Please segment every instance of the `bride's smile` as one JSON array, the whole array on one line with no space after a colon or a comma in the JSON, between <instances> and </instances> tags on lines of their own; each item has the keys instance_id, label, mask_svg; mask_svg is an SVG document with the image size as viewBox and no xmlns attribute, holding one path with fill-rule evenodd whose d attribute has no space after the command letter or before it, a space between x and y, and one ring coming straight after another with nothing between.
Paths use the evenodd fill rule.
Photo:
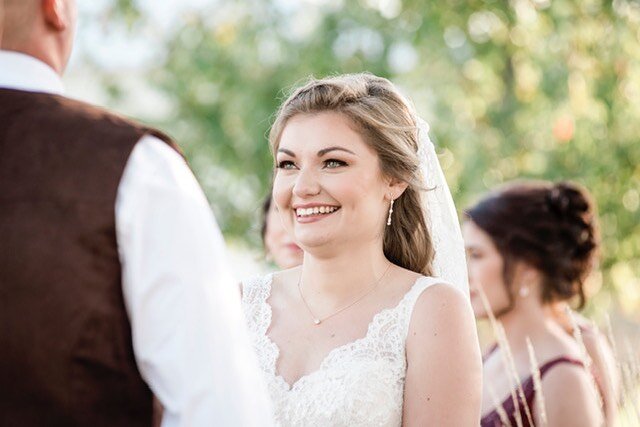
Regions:
<instances>
[{"instance_id":1,"label":"bride's smile","mask_svg":"<svg viewBox=\"0 0 640 427\"><path fill-rule=\"evenodd\" d=\"M302 205L294 205L293 208L296 213L298 223L311 223L323 219L328 216L338 211L341 208L338 206L334 206L322 204L314 203Z\"/></svg>"}]
</instances>

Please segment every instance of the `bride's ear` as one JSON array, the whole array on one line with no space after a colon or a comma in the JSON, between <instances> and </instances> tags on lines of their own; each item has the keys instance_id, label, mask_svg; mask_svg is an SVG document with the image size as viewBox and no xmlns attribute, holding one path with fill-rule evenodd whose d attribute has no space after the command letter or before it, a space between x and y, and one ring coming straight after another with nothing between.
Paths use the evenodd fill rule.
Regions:
<instances>
[{"instance_id":1,"label":"bride's ear","mask_svg":"<svg viewBox=\"0 0 640 427\"><path fill-rule=\"evenodd\" d=\"M408 186L408 182L394 178L389 178L387 182L388 187L386 192L387 198L394 200L401 196Z\"/></svg>"}]
</instances>

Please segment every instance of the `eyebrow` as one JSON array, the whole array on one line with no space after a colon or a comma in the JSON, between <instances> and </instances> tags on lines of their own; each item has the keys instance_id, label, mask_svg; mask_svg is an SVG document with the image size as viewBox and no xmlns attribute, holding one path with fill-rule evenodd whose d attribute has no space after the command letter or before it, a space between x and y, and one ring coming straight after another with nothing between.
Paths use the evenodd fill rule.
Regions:
<instances>
[{"instance_id":1,"label":"eyebrow","mask_svg":"<svg viewBox=\"0 0 640 427\"><path fill-rule=\"evenodd\" d=\"M349 153L353 155L357 155L354 152L345 148L337 146L332 146L334 147L329 147L321 150L317 152L318 157L321 157L328 153L332 151L343 151Z\"/></svg>"},{"instance_id":2,"label":"eyebrow","mask_svg":"<svg viewBox=\"0 0 640 427\"><path fill-rule=\"evenodd\" d=\"M294 153L291 151L286 149L280 148L279 147L278 152L281 152L295 158L296 157Z\"/></svg>"},{"instance_id":3,"label":"eyebrow","mask_svg":"<svg viewBox=\"0 0 640 427\"><path fill-rule=\"evenodd\" d=\"M357 155L354 152L345 148L337 146L332 146L334 147L329 147L318 151L317 156L321 157L332 151L343 151L349 153L353 155ZM287 149L281 148L279 148L278 151L288 155L295 158L295 154L291 151Z\"/></svg>"}]
</instances>

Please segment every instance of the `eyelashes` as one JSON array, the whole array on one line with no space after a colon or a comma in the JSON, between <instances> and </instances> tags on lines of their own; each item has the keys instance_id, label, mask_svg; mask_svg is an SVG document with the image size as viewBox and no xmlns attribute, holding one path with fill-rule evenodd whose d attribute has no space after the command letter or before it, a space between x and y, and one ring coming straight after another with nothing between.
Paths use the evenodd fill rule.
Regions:
<instances>
[{"instance_id":1,"label":"eyelashes","mask_svg":"<svg viewBox=\"0 0 640 427\"><path fill-rule=\"evenodd\" d=\"M323 168L330 169L334 169L347 166L349 165L344 161L336 159L328 159L323 162ZM277 163L277 169L290 170L297 168L294 162L290 160L284 160Z\"/></svg>"},{"instance_id":2,"label":"eyelashes","mask_svg":"<svg viewBox=\"0 0 640 427\"><path fill-rule=\"evenodd\" d=\"M343 161L335 159L329 159L324 162L325 167L333 169L333 168L344 167L342 166L347 166L347 163Z\"/></svg>"},{"instance_id":3,"label":"eyelashes","mask_svg":"<svg viewBox=\"0 0 640 427\"><path fill-rule=\"evenodd\" d=\"M296 166L295 165L292 161L284 160L286 161L282 161L278 162L277 167L279 169L292 169Z\"/></svg>"}]
</instances>

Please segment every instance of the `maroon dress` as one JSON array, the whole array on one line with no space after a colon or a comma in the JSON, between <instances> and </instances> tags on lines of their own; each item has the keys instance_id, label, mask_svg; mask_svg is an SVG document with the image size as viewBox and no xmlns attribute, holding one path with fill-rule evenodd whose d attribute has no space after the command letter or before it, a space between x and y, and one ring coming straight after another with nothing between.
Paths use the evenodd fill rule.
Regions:
<instances>
[{"instance_id":1,"label":"maroon dress","mask_svg":"<svg viewBox=\"0 0 640 427\"><path fill-rule=\"evenodd\" d=\"M522 387L524 394L527 408L533 418L534 412L533 408L535 400L535 390L533 376L530 376L522 382ZM539 369L541 379L553 367L558 364L567 363L584 367L583 362L566 356L562 356L544 363ZM519 425L516 421L517 413L512 397L508 396L502 403L502 407L508 418L509 424L513 426ZM499 427L504 425L497 410L495 409L481 418L481 427ZM529 422L527 417L525 408L518 395L517 397L518 410L524 427L534 427ZM494 347L488 354L492 353L496 347Z\"/></svg>"}]
</instances>

